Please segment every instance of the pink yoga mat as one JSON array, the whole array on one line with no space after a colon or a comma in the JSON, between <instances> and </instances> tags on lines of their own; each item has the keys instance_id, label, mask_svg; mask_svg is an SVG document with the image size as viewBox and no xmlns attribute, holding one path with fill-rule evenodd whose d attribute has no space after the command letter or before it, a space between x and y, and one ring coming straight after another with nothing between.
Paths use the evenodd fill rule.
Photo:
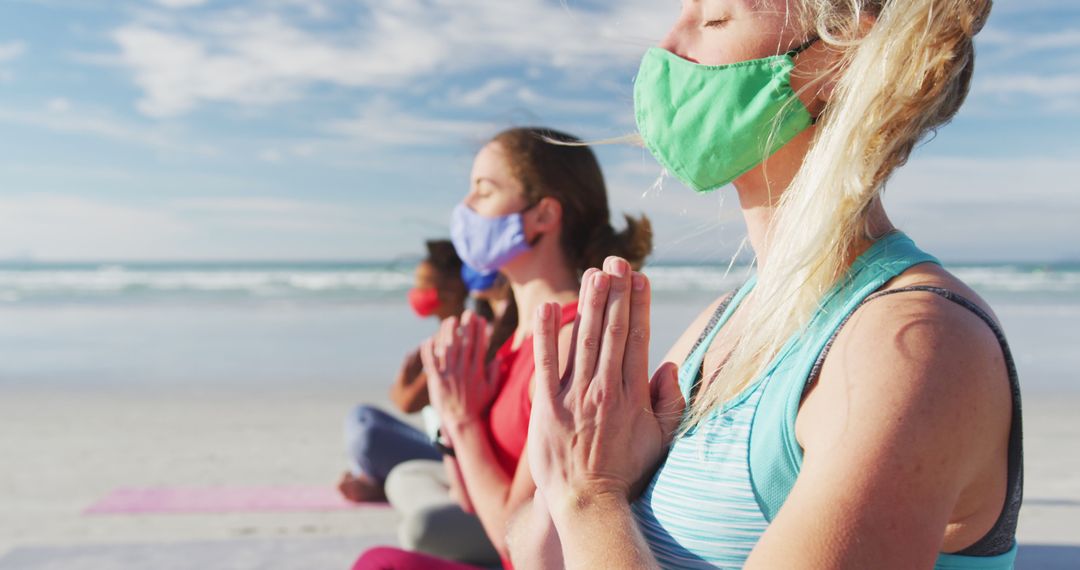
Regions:
<instances>
[{"instance_id":1,"label":"pink yoga mat","mask_svg":"<svg viewBox=\"0 0 1080 570\"><path fill-rule=\"evenodd\" d=\"M329 511L354 509L361 506L343 499L335 487L328 486L248 486L242 487L181 487L119 488L85 510L83 514L123 514L218 513L284 511ZM365 506L385 506L385 503L366 503Z\"/></svg>"}]
</instances>

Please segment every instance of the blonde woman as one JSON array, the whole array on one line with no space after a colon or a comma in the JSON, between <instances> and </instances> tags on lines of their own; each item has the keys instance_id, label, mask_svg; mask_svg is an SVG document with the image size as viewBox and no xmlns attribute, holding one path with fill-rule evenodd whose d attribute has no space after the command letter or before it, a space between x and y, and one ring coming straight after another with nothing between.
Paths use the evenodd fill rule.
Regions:
<instances>
[{"instance_id":1,"label":"blonde woman","mask_svg":"<svg viewBox=\"0 0 1080 570\"><path fill-rule=\"evenodd\" d=\"M624 568L1012 568L1022 484L1020 404L1016 374L1000 326L983 300L893 226L878 199L885 183L919 140L954 116L968 91L974 63L973 38L988 17L990 0L686 0L669 36L645 56L635 84L636 115L642 139L662 164L689 186L705 191L734 182L759 265L757 275L736 292L722 297L693 323L649 383L647 356L650 292L648 280L616 257L584 276L571 371L559 376L554 307L540 306L535 334L537 376L527 453L538 491L529 511L519 516L511 537L513 562L521 567Z\"/></svg>"}]
</instances>

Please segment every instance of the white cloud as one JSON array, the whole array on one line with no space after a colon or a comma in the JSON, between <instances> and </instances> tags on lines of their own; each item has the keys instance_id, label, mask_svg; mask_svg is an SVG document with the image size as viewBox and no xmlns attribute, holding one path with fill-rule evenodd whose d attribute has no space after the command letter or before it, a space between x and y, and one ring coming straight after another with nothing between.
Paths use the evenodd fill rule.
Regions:
<instances>
[{"instance_id":1,"label":"white cloud","mask_svg":"<svg viewBox=\"0 0 1080 570\"><path fill-rule=\"evenodd\" d=\"M143 125L118 118L109 113L87 108L79 108L77 112L72 112L74 105L67 98L53 98L47 102L43 109L25 109L0 107L0 123L31 126L63 133L89 135L125 143L163 150L203 155L212 155L217 152L213 147L205 144L188 144L177 140L162 129L153 125Z\"/></svg>"},{"instance_id":2,"label":"white cloud","mask_svg":"<svg viewBox=\"0 0 1080 570\"><path fill-rule=\"evenodd\" d=\"M265 149L258 154L258 159L266 162L275 163L281 161L282 155L281 151L274 149Z\"/></svg>"},{"instance_id":3,"label":"white cloud","mask_svg":"<svg viewBox=\"0 0 1080 570\"><path fill-rule=\"evenodd\" d=\"M976 36L979 44L1003 49L1007 54L1015 54L1034 51L1055 50L1067 50L1073 48L1080 47L1080 30L1060 30L1044 33L1027 32L1025 33L997 28L988 28Z\"/></svg>"},{"instance_id":4,"label":"white cloud","mask_svg":"<svg viewBox=\"0 0 1080 570\"><path fill-rule=\"evenodd\" d=\"M1080 95L1080 73L1074 74L1041 75L1027 74L994 75L986 77L982 80L983 90L1001 94L1023 94L1042 98L1073 97Z\"/></svg>"},{"instance_id":5,"label":"white cloud","mask_svg":"<svg viewBox=\"0 0 1080 570\"><path fill-rule=\"evenodd\" d=\"M53 113L65 113L71 109L71 102L65 98L60 97L49 100L46 105L48 110Z\"/></svg>"},{"instance_id":6,"label":"white cloud","mask_svg":"<svg viewBox=\"0 0 1080 570\"><path fill-rule=\"evenodd\" d=\"M56 259L84 259L89 257L154 257L163 245L170 245L187 235L191 228L180 219L159 210L122 205L75 196L50 194L0 197L0 227L4 228L4 248L9 252L29 252L35 256Z\"/></svg>"},{"instance_id":7,"label":"white cloud","mask_svg":"<svg viewBox=\"0 0 1080 570\"><path fill-rule=\"evenodd\" d=\"M25 44L18 41L0 44L0 63L8 62L20 58L25 52Z\"/></svg>"},{"instance_id":8,"label":"white cloud","mask_svg":"<svg viewBox=\"0 0 1080 570\"><path fill-rule=\"evenodd\" d=\"M1067 258L1080 260L1080 227L1075 223L1080 217L1080 196L1075 191L1075 180L1080 179L1080 163L1071 159L1039 158L920 158L900 170L886 193L886 202L896 222L922 240L922 244L932 251L954 259L1049 260Z\"/></svg>"},{"instance_id":9,"label":"white cloud","mask_svg":"<svg viewBox=\"0 0 1080 570\"><path fill-rule=\"evenodd\" d=\"M362 146L395 147L405 146L422 147L434 147L450 143L477 142L494 133L495 125L489 122L425 117L407 113L396 105L384 99L375 101L361 108L355 117L329 122L324 128L327 133L346 138Z\"/></svg>"},{"instance_id":10,"label":"white cloud","mask_svg":"<svg viewBox=\"0 0 1080 570\"><path fill-rule=\"evenodd\" d=\"M188 8L201 6L207 4L209 0L154 0L161 5L170 8Z\"/></svg>"},{"instance_id":11,"label":"white cloud","mask_svg":"<svg viewBox=\"0 0 1080 570\"><path fill-rule=\"evenodd\" d=\"M518 0L514 2L488 2L484 0L366 0L360 3L366 14L357 23L339 31L308 31L282 14L280 4L261 5L259 9L201 12L197 17L174 14L172 18L147 17L124 26L113 32L121 64L129 69L143 93L138 109L152 117L182 114L205 102L268 104L294 99L317 83L356 88L389 88L499 65L542 66L554 69L605 70L635 61L644 47L661 35L664 25L675 16L669 5L645 0L623 1L607 11L571 11L546 0Z\"/></svg>"},{"instance_id":12,"label":"white cloud","mask_svg":"<svg viewBox=\"0 0 1080 570\"><path fill-rule=\"evenodd\" d=\"M496 96L505 93L514 85L514 81L504 78L492 78L480 86L474 89L465 91L456 91L451 93L449 99L452 104L465 107L478 107L488 104L491 99Z\"/></svg>"}]
</instances>

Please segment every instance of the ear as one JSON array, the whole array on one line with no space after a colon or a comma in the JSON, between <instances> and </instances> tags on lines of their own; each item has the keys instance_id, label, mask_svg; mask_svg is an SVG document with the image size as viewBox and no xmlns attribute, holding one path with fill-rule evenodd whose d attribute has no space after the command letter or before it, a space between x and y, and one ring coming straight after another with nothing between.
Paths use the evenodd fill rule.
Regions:
<instances>
[{"instance_id":1,"label":"ear","mask_svg":"<svg viewBox=\"0 0 1080 570\"><path fill-rule=\"evenodd\" d=\"M532 217L531 221L532 229L534 234L545 233L549 233L553 230L559 228L561 225L563 210L562 204L557 200L551 197L543 197L531 211Z\"/></svg>"},{"instance_id":2,"label":"ear","mask_svg":"<svg viewBox=\"0 0 1080 570\"><path fill-rule=\"evenodd\" d=\"M841 65L845 54L842 48L826 44L819 40L802 54L797 61L796 70L792 76L793 87L798 91L805 85L805 93L799 95L813 115L817 116L831 100L842 73ZM876 21L876 15L864 10L859 17L859 28L855 33L858 39L865 37L871 30Z\"/></svg>"}]
</instances>

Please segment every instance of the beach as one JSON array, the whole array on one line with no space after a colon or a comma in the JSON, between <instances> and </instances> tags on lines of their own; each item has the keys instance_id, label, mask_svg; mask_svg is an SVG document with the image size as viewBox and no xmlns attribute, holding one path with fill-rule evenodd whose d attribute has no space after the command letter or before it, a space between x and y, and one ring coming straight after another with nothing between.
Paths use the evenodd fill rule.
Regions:
<instances>
[{"instance_id":1,"label":"beach","mask_svg":"<svg viewBox=\"0 0 1080 570\"><path fill-rule=\"evenodd\" d=\"M385 507L309 511L141 514L90 514L85 511L119 488L333 486L345 467L341 422L351 407L360 401L388 407L385 391L403 353L434 326L409 314L396 284L377 290L313 301L291 295L260 300L219 292L196 298L167 295L138 300L115 297L74 300L72 296L0 304L0 570L53 568L99 570L118 568L279 569L346 568L368 546L394 543L396 516ZM1009 334L1024 383L1026 489L1018 536L1021 546L1018 568L1080 568L1080 454L1074 453L1080 438L1080 390L1076 386L1080 313L1075 291L1019 290L1015 287L987 293ZM657 273L658 297L654 312L654 362L708 300L707 288L725 286L728 278L716 270L684 290L665 289L664 279L685 280L688 268Z\"/></svg>"}]
</instances>

